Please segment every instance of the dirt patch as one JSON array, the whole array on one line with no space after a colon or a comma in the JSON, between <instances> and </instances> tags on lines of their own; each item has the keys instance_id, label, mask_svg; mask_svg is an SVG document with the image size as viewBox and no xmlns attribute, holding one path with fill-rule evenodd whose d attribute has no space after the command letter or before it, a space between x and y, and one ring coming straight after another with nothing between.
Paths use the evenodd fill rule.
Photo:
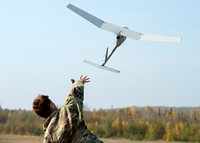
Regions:
<instances>
[{"instance_id":1,"label":"dirt patch","mask_svg":"<svg viewBox=\"0 0 200 143\"><path fill-rule=\"evenodd\" d=\"M16 135L1 135L0 133L0 143L42 143L43 140L43 136L32 136ZM180 142L174 142L158 141L134 141L123 139L108 139L102 138L104 139L100 139L106 143L180 143ZM184 143L182 141L181 143Z\"/></svg>"}]
</instances>

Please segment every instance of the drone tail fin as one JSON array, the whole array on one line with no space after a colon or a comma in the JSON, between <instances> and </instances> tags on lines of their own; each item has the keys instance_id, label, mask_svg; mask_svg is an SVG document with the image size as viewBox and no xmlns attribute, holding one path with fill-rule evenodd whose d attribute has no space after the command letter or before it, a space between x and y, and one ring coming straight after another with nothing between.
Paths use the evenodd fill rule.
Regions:
<instances>
[{"instance_id":1,"label":"drone tail fin","mask_svg":"<svg viewBox=\"0 0 200 143\"><path fill-rule=\"evenodd\" d=\"M103 61L102 59L103 64L107 62L108 56L108 46L105 51L105 53L103 57Z\"/></svg>"}]
</instances>

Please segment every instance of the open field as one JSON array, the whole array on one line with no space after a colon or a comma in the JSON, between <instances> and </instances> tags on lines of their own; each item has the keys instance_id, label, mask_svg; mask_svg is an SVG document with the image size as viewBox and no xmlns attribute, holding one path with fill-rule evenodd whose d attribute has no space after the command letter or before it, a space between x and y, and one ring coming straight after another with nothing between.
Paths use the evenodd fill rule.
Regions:
<instances>
[{"instance_id":1,"label":"open field","mask_svg":"<svg viewBox=\"0 0 200 143\"><path fill-rule=\"evenodd\" d=\"M0 135L0 143L42 143L43 137L39 136L41 137L35 136L29 136L13 135ZM133 141L122 139L101 139L106 143L180 143L180 142L173 142L157 141ZM182 141L181 143L184 143Z\"/></svg>"}]
</instances>

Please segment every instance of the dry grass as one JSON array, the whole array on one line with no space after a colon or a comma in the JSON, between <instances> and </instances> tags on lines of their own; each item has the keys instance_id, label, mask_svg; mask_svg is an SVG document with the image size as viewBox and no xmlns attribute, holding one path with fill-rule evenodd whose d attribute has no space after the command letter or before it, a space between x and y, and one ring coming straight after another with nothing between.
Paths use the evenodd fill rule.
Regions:
<instances>
[{"instance_id":1,"label":"dry grass","mask_svg":"<svg viewBox=\"0 0 200 143\"><path fill-rule=\"evenodd\" d=\"M28 136L14 135L0 135L0 143L42 143L42 139L43 141L42 137L32 136Z\"/></svg>"},{"instance_id":2,"label":"dry grass","mask_svg":"<svg viewBox=\"0 0 200 143\"><path fill-rule=\"evenodd\" d=\"M0 135L0 143L42 143L43 138L41 135L40 137L36 136L29 136L13 135ZM171 142L159 141L133 141L122 139L101 139L106 143L169 143ZM179 143L177 142L172 142L175 143Z\"/></svg>"}]
</instances>

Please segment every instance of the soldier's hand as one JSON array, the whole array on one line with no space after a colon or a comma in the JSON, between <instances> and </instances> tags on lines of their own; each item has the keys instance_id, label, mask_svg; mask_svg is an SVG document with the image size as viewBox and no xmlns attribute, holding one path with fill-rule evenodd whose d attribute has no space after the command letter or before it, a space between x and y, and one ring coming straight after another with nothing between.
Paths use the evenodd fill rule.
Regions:
<instances>
[{"instance_id":1,"label":"soldier's hand","mask_svg":"<svg viewBox=\"0 0 200 143\"><path fill-rule=\"evenodd\" d=\"M90 82L90 78L89 78L86 76L81 75L80 80L84 81L83 82L83 83L87 83Z\"/></svg>"}]
</instances>

